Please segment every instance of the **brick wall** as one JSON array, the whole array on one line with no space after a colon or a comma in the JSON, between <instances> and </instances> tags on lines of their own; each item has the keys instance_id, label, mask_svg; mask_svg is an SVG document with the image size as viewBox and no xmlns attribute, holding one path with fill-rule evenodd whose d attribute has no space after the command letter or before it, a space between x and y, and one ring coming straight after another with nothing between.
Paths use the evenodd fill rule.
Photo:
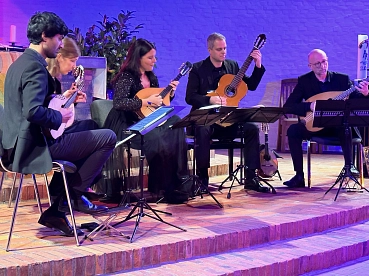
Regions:
<instances>
[{"instance_id":1,"label":"brick wall","mask_svg":"<svg viewBox=\"0 0 369 276\"><path fill-rule=\"evenodd\" d=\"M280 79L295 77L308 71L306 54L313 48L321 48L328 53L330 64L330 69L347 73L351 78L356 78L357 46L357 34L369 34L369 5L364 1L329 0L320 2L307 0L261 1L224 1L169 1L165 0L149 1L110 1L108 5L96 0L84 1L76 1L66 0L62 2L54 0L37 1L15 0L0 0L3 9L0 9L0 43L7 43L9 39L10 24L17 25L17 37L20 44L27 45L25 34L26 26L29 18L35 11L46 10L55 11L65 20L70 28L77 26L84 30L101 18L99 14L106 14L114 18L121 10L136 10L136 18L130 21L133 26L143 22L144 27L137 35L156 42L158 61L156 71L162 86L166 86L171 79L177 75L179 66L186 60L194 62L207 57L206 38L210 33L216 31L226 35L228 44L228 57L236 60L242 64L249 52L257 35L264 32L267 36L267 42L262 51L264 64L267 71L257 91L249 92L241 104L247 106L263 103L267 105L277 105L279 84ZM187 78L183 77L174 104L183 105ZM276 139L273 135L276 130L276 123L271 129L270 138L271 146L275 147Z\"/></svg>"}]
</instances>

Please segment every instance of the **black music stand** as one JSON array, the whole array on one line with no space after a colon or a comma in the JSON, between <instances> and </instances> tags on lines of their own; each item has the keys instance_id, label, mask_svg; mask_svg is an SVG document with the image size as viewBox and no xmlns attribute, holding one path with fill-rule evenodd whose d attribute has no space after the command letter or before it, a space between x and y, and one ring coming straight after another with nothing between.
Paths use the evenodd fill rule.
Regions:
<instances>
[{"instance_id":1,"label":"black music stand","mask_svg":"<svg viewBox=\"0 0 369 276\"><path fill-rule=\"evenodd\" d=\"M229 113L227 116L221 119L220 124L227 124L225 125L236 123L254 122L265 123L273 123L279 119L282 114L284 114L283 108L277 107L253 107L251 108L238 108ZM264 179L257 174L256 176L260 182L263 182L271 188L273 194L276 194L274 187ZM230 186L227 198L231 198L230 193L234 183L234 180ZM221 186L224 184L222 182Z\"/></svg>"},{"instance_id":2,"label":"black music stand","mask_svg":"<svg viewBox=\"0 0 369 276\"><path fill-rule=\"evenodd\" d=\"M215 123L228 114L232 110L236 107L228 108L223 108L219 109L219 106L207 106L207 107L200 109L195 110L191 112L180 121L174 124L172 128L179 128L190 127L193 129L194 135L193 157L192 168L193 174L180 185L184 185L192 180L194 191L193 197L199 195L203 199L203 194L207 194L211 196L216 203L220 208L223 208L222 204L215 198L213 194L209 191L208 187L203 186L196 172L196 126L206 126L211 125Z\"/></svg>"},{"instance_id":3,"label":"black music stand","mask_svg":"<svg viewBox=\"0 0 369 276\"><path fill-rule=\"evenodd\" d=\"M350 141L350 127L355 126L369 126L369 109L368 100L364 99L351 99L346 101L340 100L320 100L316 101L316 105L314 115L313 127L338 127L343 126L345 133L345 145L351 145L353 141ZM352 174L350 169L351 165L345 159L345 164L335 182L325 193L325 195L339 182L339 186L334 200L335 202L341 189L344 181L347 183L351 180L354 182L354 186L357 185L369 192L369 191L359 183L355 175Z\"/></svg>"},{"instance_id":4,"label":"black music stand","mask_svg":"<svg viewBox=\"0 0 369 276\"><path fill-rule=\"evenodd\" d=\"M140 197L138 201L130 212L125 219L121 221L114 224L113 227L114 227L136 217L136 223L134 229L130 238L130 242L132 242L142 217L147 216L158 221L174 227L183 231L188 231L182 228L165 221L157 214L158 210L154 210L146 201L144 197L143 184L143 165L145 156L144 153L144 135L152 130L159 125L164 122L169 118L176 114L184 108L183 106L161 106L148 116L132 126L127 129L133 132L140 135L141 139L141 151L140 156L139 177L139 181L141 192ZM144 208L152 212L155 216L144 212ZM134 213L137 208L138 211L135 215Z\"/></svg>"}]
</instances>

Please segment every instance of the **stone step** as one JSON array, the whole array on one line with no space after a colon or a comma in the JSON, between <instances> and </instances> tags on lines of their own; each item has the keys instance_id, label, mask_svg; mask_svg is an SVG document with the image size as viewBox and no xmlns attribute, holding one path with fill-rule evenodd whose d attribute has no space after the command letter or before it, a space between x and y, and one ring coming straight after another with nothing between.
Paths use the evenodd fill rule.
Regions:
<instances>
[{"instance_id":1,"label":"stone step","mask_svg":"<svg viewBox=\"0 0 369 276\"><path fill-rule=\"evenodd\" d=\"M142 219L143 229L152 229L143 237L139 238L130 244L115 236L110 237L104 234L92 242L87 241L80 247L73 246L73 240L69 238L67 246L56 246L52 241L62 242L62 239L38 239L30 232L24 229L40 229L36 222L38 216L33 205L31 211L25 206L18 212L22 218L26 213L29 221L16 226L17 232L12 244L17 250L14 255L8 253L1 256L3 264L11 263L21 270L31 267L45 267L53 270L56 274L74 271L71 275L89 275L144 269L144 274L147 267L158 266L162 267L174 262L190 265L185 275L197 275L201 271L206 275L219 275L213 273L218 271L224 275L294 275L335 265L368 255L369 245L366 233L368 232L369 206L365 206L366 194L357 195L357 201L351 194L350 201L343 201L338 204L316 201L303 203L297 199L302 197L297 195L292 198L280 198L278 213L273 213L266 203L271 199L256 198L254 203L250 198L244 203L244 194L234 190L232 201L222 202L226 209L213 208L207 210L208 214L204 214L205 210L196 210L196 205L213 204L207 195L203 200L209 203L204 203L199 199L189 205L195 209L191 210L184 206L179 206L176 212L173 205L163 210L172 211L175 217L163 216L166 221L185 228L188 232L182 232L164 224L160 224L146 217ZM42 248L51 245L52 254L42 255L36 247ZM126 235L133 225L133 221L121 229ZM18 254L27 254L32 251L36 253L25 259ZM8 217L2 217L7 229L10 222ZM179 209L185 209L186 217L180 216ZM37 236L44 236L48 230L44 229ZM86 220L78 216L76 220L80 223ZM191 269L201 269L197 273L193 274ZM26 250L18 250L27 245L31 246ZM225 270L235 266L233 272ZM286 208L296 211L286 213ZM24 234L30 235L27 239L22 238ZM4 265L4 273L10 269ZM208 267L212 269L209 273L204 269ZM264 273L270 271L278 271L273 274ZM306 210L306 214L302 214L301 209ZM194 265L199 261L201 265Z\"/></svg>"},{"instance_id":2,"label":"stone step","mask_svg":"<svg viewBox=\"0 0 369 276\"><path fill-rule=\"evenodd\" d=\"M369 255L369 242L367 234L369 230L369 222L364 222L336 229L296 238L292 239L263 244L258 246L252 246L245 249L234 250L226 253L218 253L203 257L194 258L174 263L168 263L155 267L143 269L126 271L114 275L129 275L133 276L146 275L200 275L204 276L211 275L299 275L310 272L324 269L342 264ZM367 271L361 270L366 275Z\"/></svg>"},{"instance_id":3,"label":"stone step","mask_svg":"<svg viewBox=\"0 0 369 276\"><path fill-rule=\"evenodd\" d=\"M367 256L351 261L347 262L341 265L325 269L312 272L307 272L309 273L302 274L302 276L336 276L357 275L359 276L364 275L368 275L369 267L369 257Z\"/></svg>"}]
</instances>

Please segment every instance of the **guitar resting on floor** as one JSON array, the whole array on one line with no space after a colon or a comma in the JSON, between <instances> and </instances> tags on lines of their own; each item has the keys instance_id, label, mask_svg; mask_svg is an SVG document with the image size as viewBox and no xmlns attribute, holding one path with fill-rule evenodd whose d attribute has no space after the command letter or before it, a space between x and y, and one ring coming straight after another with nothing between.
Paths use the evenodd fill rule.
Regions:
<instances>
[{"instance_id":1,"label":"guitar resting on floor","mask_svg":"<svg viewBox=\"0 0 369 276\"><path fill-rule=\"evenodd\" d=\"M262 123L261 126L262 130L265 134L265 145L260 145L260 161L261 165L259 170L258 171L259 176L263 178L268 178L272 177L277 173L278 169L278 165L277 156L274 150L269 150L268 134L269 128L269 124L267 123Z\"/></svg>"},{"instance_id":2,"label":"guitar resting on floor","mask_svg":"<svg viewBox=\"0 0 369 276\"><path fill-rule=\"evenodd\" d=\"M84 69L82 65L80 65L73 69L72 73L75 78L75 82L76 88L75 92L68 98L60 94L53 94L51 99L48 105L48 109L49 108L59 111L63 108L72 108L73 114L68 120L67 122L61 124L58 130L48 129L50 130L44 130L45 135L52 138L56 139L62 135L65 129L72 125L74 121L75 116L74 115L74 107L73 103L74 103L79 91L83 89L84 83Z\"/></svg>"}]
</instances>

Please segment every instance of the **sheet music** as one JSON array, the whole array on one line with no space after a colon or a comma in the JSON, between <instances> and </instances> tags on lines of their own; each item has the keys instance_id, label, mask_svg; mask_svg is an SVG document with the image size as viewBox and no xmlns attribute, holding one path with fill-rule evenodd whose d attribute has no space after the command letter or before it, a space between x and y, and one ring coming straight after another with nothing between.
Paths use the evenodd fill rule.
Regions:
<instances>
[{"instance_id":1,"label":"sheet music","mask_svg":"<svg viewBox=\"0 0 369 276\"><path fill-rule=\"evenodd\" d=\"M162 106L158 108L152 113L135 124L128 128L128 130L134 131L141 132L145 129L165 116L169 113L174 110L174 107L166 106Z\"/></svg>"}]
</instances>

